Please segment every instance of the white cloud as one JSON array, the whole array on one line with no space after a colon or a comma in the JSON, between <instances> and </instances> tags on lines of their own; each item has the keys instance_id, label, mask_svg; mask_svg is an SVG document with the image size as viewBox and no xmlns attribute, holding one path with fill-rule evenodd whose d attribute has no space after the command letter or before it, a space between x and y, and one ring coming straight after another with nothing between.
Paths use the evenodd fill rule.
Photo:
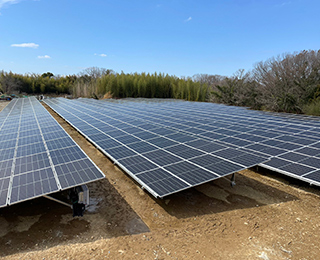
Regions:
<instances>
[{"instance_id":1,"label":"white cloud","mask_svg":"<svg viewBox=\"0 0 320 260\"><path fill-rule=\"evenodd\" d=\"M95 56L106 57L108 56L105 54L100 54L94 53Z\"/></svg>"},{"instance_id":2,"label":"white cloud","mask_svg":"<svg viewBox=\"0 0 320 260\"><path fill-rule=\"evenodd\" d=\"M20 44L11 44L11 47L16 47L29 48L33 48L35 49L39 47L39 45L34 43L24 43Z\"/></svg>"},{"instance_id":3,"label":"white cloud","mask_svg":"<svg viewBox=\"0 0 320 260\"><path fill-rule=\"evenodd\" d=\"M189 17L189 18L184 21L187 22L188 22L192 20L192 17Z\"/></svg>"},{"instance_id":4,"label":"white cloud","mask_svg":"<svg viewBox=\"0 0 320 260\"><path fill-rule=\"evenodd\" d=\"M9 4L14 4L20 2L17 0L0 0L0 10L4 5Z\"/></svg>"},{"instance_id":5,"label":"white cloud","mask_svg":"<svg viewBox=\"0 0 320 260\"><path fill-rule=\"evenodd\" d=\"M38 59L48 59L52 58L48 55L43 55L45 56L38 56Z\"/></svg>"}]
</instances>

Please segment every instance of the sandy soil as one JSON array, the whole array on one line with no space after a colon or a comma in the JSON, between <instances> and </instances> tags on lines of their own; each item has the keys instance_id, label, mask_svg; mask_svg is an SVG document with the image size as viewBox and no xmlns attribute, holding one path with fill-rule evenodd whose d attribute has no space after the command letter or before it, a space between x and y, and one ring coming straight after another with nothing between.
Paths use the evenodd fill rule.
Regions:
<instances>
[{"instance_id":1,"label":"sandy soil","mask_svg":"<svg viewBox=\"0 0 320 260\"><path fill-rule=\"evenodd\" d=\"M311 187L301 182L266 171L245 170L236 175L236 187L231 187L228 180L222 179L170 196L163 200L157 200L143 190L129 177L115 166L92 145L58 116L54 115L59 122L106 175L106 179L89 184L93 204L83 217L72 218L72 213L70 208L42 198L0 209L0 256L4 259L265 259L319 259L320 245L319 239L320 213L320 189Z\"/></svg>"}]
</instances>

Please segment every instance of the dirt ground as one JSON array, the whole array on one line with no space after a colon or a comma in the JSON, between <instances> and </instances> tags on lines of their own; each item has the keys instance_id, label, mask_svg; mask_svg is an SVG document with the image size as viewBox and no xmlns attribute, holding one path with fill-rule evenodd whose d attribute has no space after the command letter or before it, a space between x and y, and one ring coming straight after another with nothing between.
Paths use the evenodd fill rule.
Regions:
<instances>
[{"instance_id":1,"label":"dirt ground","mask_svg":"<svg viewBox=\"0 0 320 260\"><path fill-rule=\"evenodd\" d=\"M2 101L1 99L0 104L0 112L8 103L9 105L9 101Z\"/></svg>"},{"instance_id":2,"label":"dirt ground","mask_svg":"<svg viewBox=\"0 0 320 260\"><path fill-rule=\"evenodd\" d=\"M73 218L70 208L42 198L0 209L0 257L4 259L238 259L319 259L320 245L320 189L268 171L245 170L236 175L237 186L231 188L229 180L222 179L172 195L162 200L157 200L143 190L128 176L115 166L101 153L63 120L51 112L58 121L106 175L106 179L89 184L90 194L92 204L82 217Z\"/></svg>"}]
</instances>

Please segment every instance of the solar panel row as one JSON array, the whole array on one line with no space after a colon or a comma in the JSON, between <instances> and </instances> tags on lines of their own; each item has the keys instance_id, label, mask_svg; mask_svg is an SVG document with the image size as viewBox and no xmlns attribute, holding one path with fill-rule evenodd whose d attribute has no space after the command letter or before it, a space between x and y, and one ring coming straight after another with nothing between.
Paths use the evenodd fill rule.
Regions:
<instances>
[{"instance_id":1,"label":"solar panel row","mask_svg":"<svg viewBox=\"0 0 320 260\"><path fill-rule=\"evenodd\" d=\"M104 177L102 173L84 153L64 130L33 96L32 98L16 99L10 102L0 114L0 207L34 198L40 196L83 184Z\"/></svg>"},{"instance_id":2,"label":"solar panel row","mask_svg":"<svg viewBox=\"0 0 320 260\"><path fill-rule=\"evenodd\" d=\"M147 122L154 122L169 129L176 130L205 139L213 141L258 155L265 156L271 156L271 160L260 165L266 168L297 178L315 185L320 185L320 172L319 168L320 160L320 119L316 117L300 115L277 113L273 113L250 110L244 108L208 103L184 102L167 102L161 103L143 102L137 105L137 102L123 101L104 101L98 102L86 99L79 100L79 101L93 106L100 109L103 108L105 112L111 111L135 117L139 115L142 118Z\"/></svg>"},{"instance_id":3,"label":"solar panel row","mask_svg":"<svg viewBox=\"0 0 320 260\"><path fill-rule=\"evenodd\" d=\"M228 106L218 104L177 101L157 101L135 99L98 101L87 99L80 99L76 101L70 101L72 105L82 103L78 107L88 106L93 110L98 111L115 119L109 123L119 124L118 120L124 120L124 125L120 126L126 127L126 123L134 124L138 120L143 120L145 129L155 126L160 129L152 129L152 131L178 132L178 134L170 134L174 138L180 138L188 140L198 138L203 140L212 141L216 144L225 145L231 148L251 153L257 155L271 157L270 161L260 164L263 167L297 178L315 185L320 185L320 121L318 117L278 113L274 113L250 110L245 108ZM248 157L243 157L241 163L245 161ZM67 101L58 101L60 105Z\"/></svg>"},{"instance_id":4,"label":"solar panel row","mask_svg":"<svg viewBox=\"0 0 320 260\"><path fill-rule=\"evenodd\" d=\"M267 156L258 156L246 153L233 148L229 148L223 144L219 144L182 133L176 129L171 129L153 122L148 122L138 114L134 116L128 114L116 112L109 108L99 107L77 101L71 101L64 99L45 100L47 104L90 140L117 164L128 173L153 195L157 197L162 197L196 185L216 179L253 166L268 160ZM240 159L247 158L247 160Z\"/></svg>"}]
</instances>

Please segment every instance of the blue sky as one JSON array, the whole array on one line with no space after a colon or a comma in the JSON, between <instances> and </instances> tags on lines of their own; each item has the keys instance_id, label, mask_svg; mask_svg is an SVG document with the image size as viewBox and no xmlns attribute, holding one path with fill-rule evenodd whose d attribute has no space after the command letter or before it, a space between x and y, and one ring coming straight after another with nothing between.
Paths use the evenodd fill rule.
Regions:
<instances>
[{"instance_id":1,"label":"blue sky","mask_svg":"<svg viewBox=\"0 0 320 260\"><path fill-rule=\"evenodd\" d=\"M230 76L239 69L251 70L255 63L283 53L320 48L320 0L293 0L289 1L261 0L130 0L0 0L0 70L10 71L21 74L50 72L62 75L75 74L88 67L96 66L126 73L140 72L160 72L178 76L191 76L198 73L215 74Z\"/></svg>"}]
</instances>

